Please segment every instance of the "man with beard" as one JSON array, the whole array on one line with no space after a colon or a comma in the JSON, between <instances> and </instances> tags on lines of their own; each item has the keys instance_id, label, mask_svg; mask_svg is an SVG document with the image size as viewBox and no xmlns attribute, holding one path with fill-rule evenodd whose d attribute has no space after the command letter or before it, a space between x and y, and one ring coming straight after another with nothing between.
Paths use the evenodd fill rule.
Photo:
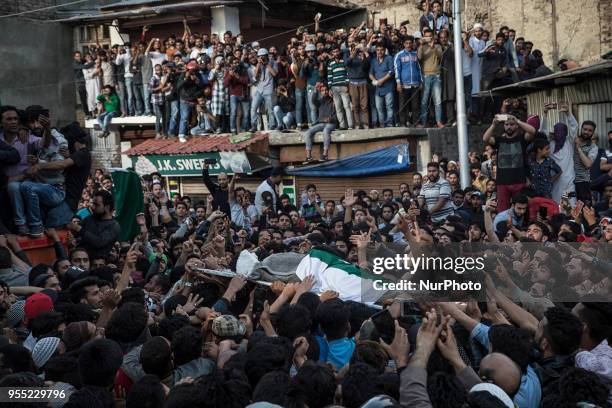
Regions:
<instances>
[{"instance_id":1,"label":"man with beard","mask_svg":"<svg viewBox=\"0 0 612 408\"><path fill-rule=\"evenodd\" d=\"M108 192L104 190L99 190L93 196L93 202L94 210L92 216L88 217L80 224L69 223L67 226L79 241L79 245L87 251L91 258L98 256L106 256L110 251L119 236L120 230L120 226L117 221L113 218L114 202L112 195Z\"/></svg>"},{"instance_id":2,"label":"man with beard","mask_svg":"<svg viewBox=\"0 0 612 408\"><path fill-rule=\"evenodd\" d=\"M450 201L451 195L451 187L447 180L441 177L439 171L439 166L437 162L432 162L427 165L427 173L428 179L427 183L422 186L419 197L425 198L427 208L431 216L432 222L436 223L440 222L453 213L453 207Z\"/></svg>"},{"instance_id":3,"label":"man with beard","mask_svg":"<svg viewBox=\"0 0 612 408\"><path fill-rule=\"evenodd\" d=\"M17 223L20 233L27 231L31 237L39 237L43 235L44 229L41 212L45 208L54 208L64 201L65 196L64 185L64 176L61 169L38 171L38 163L43 163L64 160L59 153L60 148L67 149L66 139L58 132L50 127L50 120L48 116L48 111L39 106L30 106L25 110L26 122L29 131L34 135L40 138L41 144L35 147L28 146L28 162L31 166L25 171L26 179L20 183L19 193L21 198L12 193L16 220L27 219L27 227L20 222Z\"/></svg>"},{"instance_id":4,"label":"man with beard","mask_svg":"<svg viewBox=\"0 0 612 408\"><path fill-rule=\"evenodd\" d=\"M484 143L493 145L498 152L497 169L497 197L498 205L497 207L499 212L505 211L509 206L511 197L519 192L526 187L526 148L528 144L534 137L536 132L535 128L527 123L520 121L516 117L509 115L504 116L496 115L492 123L483 136ZM493 137L495 129L500 122L504 122L504 133L499 137Z\"/></svg>"},{"instance_id":5,"label":"man with beard","mask_svg":"<svg viewBox=\"0 0 612 408\"><path fill-rule=\"evenodd\" d=\"M217 180L218 184L214 183L210 177L209 172L209 165L205 163L202 173L204 183L209 191L213 198L213 210L219 210L229 215L230 213L230 209L228 191L229 180L226 173L222 172L217 175Z\"/></svg>"},{"instance_id":6,"label":"man with beard","mask_svg":"<svg viewBox=\"0 0 612 408\"><path fill-rule=\"evenodd\" d=\"M394 212L395 210L393 206L389 203L385 203L382 207L380 221L380 222L377 229L382 230L389 227L392 227L391 222L394 216Z\"/></svg>"},{"instance_id":7,"label":"man with beard","mask_svg":"<svg viewBox=\"0 0 612 408\"><path fill-rule=\"evenodd\" d=\"M568 310L562 307L555 306L546 310L542 319L539 323L535 335L535 340L540 352L540 358L536 365L536 369L540 377L542 384L543 396L556 392L559 380L565 371L574 366L572 354L579 348L582 331L582 325L579 319Z\"/></svg>"},{"instance_id":8,"label":"man with beard","mask_svg":"<svg viewBox=\"0 0 612 408\"><path fill-rule=\"evenodd\" d=\"M574 181L577 199L582 201L589 205L592 201L590 186L590 169L593 165L598 152L598 146L592 143L592 138L595 132L596 126L594 122L587 120L582 123L580 132L575 140L574 165L575 176Z\"/></svg>"},{"instance_id":9,"label":"man with beard","mask_svg":"<svg viewBox=\"0 0 612 408\"><path fill-rule=\"evenodd\" d=\"M421 187L422 187L422 183L423 179L421 174L417 172L413 174L412 181L413 181L412 188L412 195L415 199L420 193Z\"/></svg>"},{"instance_id":10,"label":"man with beard","mask_svg":"<svg viewBox=\"0 0 612 408\"><path fill-rule=\"evenodd\" d=\"M37 171L41 172L53 170L60 170L64 171L65 181L65 201L73 212L76 212L83 188L91 171L91 156L86 144L87 142L87 136L76 122L62 129L62 133L66 138L68 142L69 156L63 160L37 164Z\"/></svg>"}]
</instances>

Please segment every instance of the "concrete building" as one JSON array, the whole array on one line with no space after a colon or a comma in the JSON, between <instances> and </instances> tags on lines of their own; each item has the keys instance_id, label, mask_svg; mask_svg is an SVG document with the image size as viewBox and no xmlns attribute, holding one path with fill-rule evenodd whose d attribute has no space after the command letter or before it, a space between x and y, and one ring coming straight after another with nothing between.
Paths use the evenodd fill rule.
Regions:
<instances>
[{"instance_id":1,"label":"concrete building","mask_svg":"<svg viewBox=\"0 0 612 408\"><path fill-rule=\"evenodd\" d=\"M0 98L1 104L7 104L22 108L35 104L52 108L52 125L62 125L74 120L75 104L71 55L73 50L72 33L70 28L61 24L48 22L55 17L55 9L46 9L55 5L57 0L0 0L0 23L2 27L0 41ZM43 9L34 13L28 11Z\"/></svg>"}]
</instances>

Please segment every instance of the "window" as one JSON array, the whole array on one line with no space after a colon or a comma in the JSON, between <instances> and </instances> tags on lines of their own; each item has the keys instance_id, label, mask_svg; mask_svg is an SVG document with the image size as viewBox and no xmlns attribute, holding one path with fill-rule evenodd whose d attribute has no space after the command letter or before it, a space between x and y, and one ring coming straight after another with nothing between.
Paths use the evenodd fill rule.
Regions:
<instances>
[{"instance_id":1,"label":"window","mask_svg":"<svg viewBox=\"0 0 612 408\"><path fill-rule=\"evenodd\" d=\"M106 39L110 38L109 27L108 25L104 25L103 28L102 38Z\"/></svg>"},{"instance_id":2,"label":"window","mask_svg":"<svg viewBox=\"0 0 612 408\"><path fill-rule=\"evenodd\" d=\"M89 35L88 39L95 41L97 36L96 33L96 27L87 27L88 35Z\"/></svg>"},{"instance_id":3,"label":"window","mask_svg":"<svg viewBox=\"0 0 612 408\"><path fill-rule=\"evenodd\" d=\"M89 40L88 31L86 26L83 26L79 27L79 38L81 42L85 42Z\"/></svg>"}]
</instances>

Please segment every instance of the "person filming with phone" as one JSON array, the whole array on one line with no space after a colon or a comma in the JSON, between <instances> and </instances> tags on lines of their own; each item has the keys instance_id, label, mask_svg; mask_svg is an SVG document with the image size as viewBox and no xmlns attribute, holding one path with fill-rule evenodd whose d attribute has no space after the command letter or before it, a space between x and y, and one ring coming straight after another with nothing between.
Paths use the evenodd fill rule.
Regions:
<instances>
[{"instance_id":1,"label":"person filming with phone","mask_svg":"<svg viewBox=\"0 0 612 408\"><path fill-rule=\"evenodd\" d=\"M536 131L534 127L527 123L519 120L512 115L500 114L495 116L493 122L483 135L483 140L485 144L491 144L498 152L496 181L497 185L497 191L498 211L505 211L509 206L511 197L519 192L527 186L526 162L527 158L526 148L530 141L534 138ZM504 132L501 136L495 137L494 136L499 123L503 123Z\"/></svg>"}]
</instances>

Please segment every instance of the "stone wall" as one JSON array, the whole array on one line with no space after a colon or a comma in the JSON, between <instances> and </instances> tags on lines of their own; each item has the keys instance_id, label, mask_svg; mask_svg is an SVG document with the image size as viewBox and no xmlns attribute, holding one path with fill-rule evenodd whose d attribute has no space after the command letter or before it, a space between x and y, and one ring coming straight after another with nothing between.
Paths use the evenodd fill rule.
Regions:
<instances>
[{"instance_id":1,"label":"stone wall","mask_svg":"<svg viewBox=\"0 0 612 408\"><path fill-rule=\"evenodd\" d=\"M612 18L612 0L495 0L462 0L465 6L464 11L463 26L472 25L477 14L488 14L488 18L484 21L484 26L494 34L501 26L506 25L516 30L518 35L534 42L534 48L542 50L547 65L553 69L554 42L553 30L552 1L556 4L556 39L559 58L573 59L584 65L597 61L602 54L610 50L612 43L612 29L609 22ZM380 18L387 18L389 23L396 24L409 19L409 32L418 31L418 19L422 13L416 8L421 0L351 0L357 4L367 7L369 11L381 11L376 16L376 22Z\"/></svg>"},{"instance_id":2,"label":"stone wall","mask_svg":"<svg viewBox=\"0 0 612 408\"><path fill-rule=\"evenodd\" d=\"M72 29L65 25L22 18L3 18L0 41L0 99L2 104L8 104L23 108L30 105L41 105L51 110L52 125L59 126L75 120L75 96L71 58L72 52Z\"/></svg>"}]
</instances>

